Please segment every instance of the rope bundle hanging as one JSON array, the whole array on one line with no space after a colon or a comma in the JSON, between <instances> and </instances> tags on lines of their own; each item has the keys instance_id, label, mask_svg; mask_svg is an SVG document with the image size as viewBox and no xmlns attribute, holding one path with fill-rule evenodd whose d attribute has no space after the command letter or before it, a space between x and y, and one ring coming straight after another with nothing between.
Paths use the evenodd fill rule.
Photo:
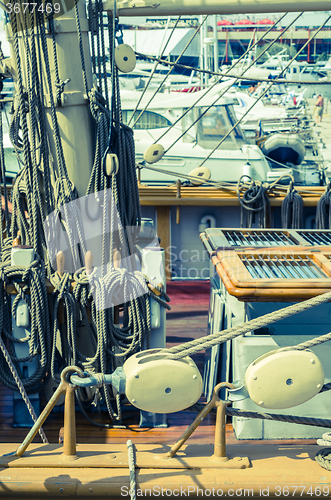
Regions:
<instances>
[{"instance_id":1,"label":"rope bundle hanging","mask_svg":"<svg viewBox=\"0 0 331 500\"><path fill-rule=\"evenodd\" d=\"M250 181L242 197L239 195L242 188L242 178L238 181L237 188L237 194L241 207L241 227L251 228L256 214L258 217L259 227L263 228L267 227L267 223L271 220L271 211L269 199L267 193L268 185L258 181Z\"/></svg>"},{"instance_id":2,"label":"rope bundle hanging","mask_svg":"<svg viewBox=\"0 0 331 500\"><path fill-rule=\"evenodd\" d=\"M294 187L292 180L289 187L288 192L282 203L281 214L282 228L298 229L303 227L303 202L302 198Z\"/></svg>"},{"instance_id":3,"label":"rope bundle hanging","mask_svg":"<svg viewBox=\"0 0 331 500\"><path fill-rule=\"evenodd\" d=\"M321 197L318 202L316 210L316 229L327 229L331 228L331 212L330 208L331 200L331 184L330 182L326 188L325 193Z\"/></svg>"},{"instance_id":4,"label":"rope bundle hanging","mask_svg":"<svg viewBox=\"0 0 331 500\"><path fill-rule=\"evenodd\" d=\"M53 296L55 296L53 318L53 339L52 348L51 373L53 380L60 382L58 365L64 367L72 365L76 366L83 367L83 363L87 358L78 350L76 342L76 304L75 299L70 290L71 285L69 273L65 273L61 276L56 272L51 276L50 280L54 288ZM55 370L56 365L55 362L58 357L62 358L57 362L57 370ZM65 324L67 326L63 329L59 323Z\"/></svg>"},{"instance_id":5,"label":"rope bundle hanging","mask_svg":"<svg viewBox=\"0 0 331 500\"><path fill-rule=\"evenodd\" d=\"M21 380L28 393L38 392L47 379L49 373L51 354L51 341L47 294L45 283L45 270L43 261L37 256L36 260L27 267L11 266L10 261L0 263L0 333L3 340L7 345L17 371L22 379L21 369L19 363L35 359L36 369L32 375ZM16 317L16 309L20 300L24 301L28 306L31 326L29 335L23 339L17 339L12 334L11 316ZM17 391L17 385L8 366L4 361L3 354L0 354L1 361L0 366L0 380L9 388ZM14 343L27 343L29 347L29 355L25 358L18 358L14 351ZM17 292L16 297L11 307L10 296L4 290L5 285L13 284ZM30 298L26 293L30 289ZM23 282L24 286L19 285Z\"/></svg>"}]
</instances>

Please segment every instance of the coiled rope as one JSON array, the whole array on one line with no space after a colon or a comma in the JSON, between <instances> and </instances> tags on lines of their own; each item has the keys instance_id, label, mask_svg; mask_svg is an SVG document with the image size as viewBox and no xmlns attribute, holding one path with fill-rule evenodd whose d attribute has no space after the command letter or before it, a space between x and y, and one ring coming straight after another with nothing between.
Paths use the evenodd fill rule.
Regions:
<instances>
[{"instance_id":1,"label":"coiled rope","mask_svg":"<svg viewBox=\"0 0 331 500\"><path fill-rule=\"evenodd\" d=\"M287 229L285 228L300 229L303 225L303 202L302 198L298 192L294 188L293 181L291 181L287 194L282 203L281 214L282 228Z\"/></svg>"},{"instance_id":2,"label":"coiled rope","mask_svg":"<svg viewBox=\"0 0 331 500\"><path fill-rule=\"evenodd\" d=\"M331 228L331 212L330 208L331 198L331 184L330 182L326 188L325 193L321 197L318 202L316 210L316 229L327 229Z\"/></svg>"},{"instance_id":3,"label":"coiled rope","mask_svg":"<svg viewBox=\"0 0 331 500\"><path fill-rule=\"evenodd\" d=\"M19 363L35 358L36 368L32 375L21 380L27 393L38 392L47 380L49 374L51 354L51 339L49 322L47 293L45 283L45 269L43 261L37 256L36 260L27 267L11 266L10 261L0 263L0 330L3 341L6 340L11 348L11 357L21 378ZM17 306L20 300L24 300L29 309L30 321L30 333L25 339L16 339L11 333L11 316L15 317ZM17 384L4 360L0 364L0 380L9 388L17 391ZM19 358L14 354L13 347L16 342L29 344L29 354L27 358ZM14 284L17 294L11 308L10 303L10 297L5 291L5 285ZM26 294L29 288L31 297ZM24 287L19 286L23 281Z\"/></svg>"},{"instance_id":4,"label":"coiled rope","mask_svg":"<svg viewBox=\"0 0 331 500\"><path fill-rule=\"evenodd\" d=\"M241 226L239 227L251 228L255 215L258 215L259 227L261 228L265 228L271 219L271 209L269 199L267 195L267 191L269 188L269 184L251 180L242 197L240 195L240 185L241 179L240 179L237 186L237 194L241 207Z\"/></svg>"}]
</instances>

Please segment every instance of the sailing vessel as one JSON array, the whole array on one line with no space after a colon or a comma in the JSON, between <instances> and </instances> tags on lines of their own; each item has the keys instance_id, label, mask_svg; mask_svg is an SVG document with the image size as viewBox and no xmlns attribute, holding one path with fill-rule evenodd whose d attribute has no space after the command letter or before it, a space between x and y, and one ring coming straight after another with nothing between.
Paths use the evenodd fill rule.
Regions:
<instances>
[{"instance_id":1,"label":"sailing vessel","mask_svg":"<svg viewBox=\"0 0 331 500\"><path fill-rule=\"evenodd\" d=\"M133 444L75 445L75 394L83 412L85 401L100 407L101 399L115 425L120 421L121 404L124 399L141 410L143 418L152 420L155 414L180 411L198 402L202 389L202 378L190 354L225 343L232 331L235 337L270 324L317 304L326 306L330 298L330 251L325 245L330 233L320 233L317 247L301 234L271 235L282 243L275 252L269 239L253 230L253 236L232 231L219 244L220 234L207 233L203 240L218 276L211 291L211 316L214 335L165 350L165 310L168 300L164 281L169 239L169 206L188 206L208 203L226 206L228 222L233 186L227 192L208 186L137 186L132 130L123 123L117 73L134 67L133 51L122 43L116 16L191 13L192 6L180 1L175 4L163 0L158 5L89 2L87 21L84 2L7 5L9 38L12 49L11 60L1 59L3 75L13 75L16 87L11 134L22 167L12 189L12 216L9 222L8 191L4 184L5 235L1 232L1 368L0 377L11 387L18 386L32 413L41 386L47 386L49 401L21 445L1 444L0 490L3 497L75 497L174 496L330 496L330 476L311 457L318 447L311 444L249 446L236 442L226 450L225 413L244 419L254 416L229 407L231 401L250 400L264 409L258 419L275 419L265 408L279 410L310 401L329 389L327 368L307 346L281 349L253 361L240 384L224 379L210 392L211 398L174 446L141 443L134 454ZM225 310L227 331L219 333L221 309L214 306L223 299L218 294L223 286L253 304L258 295L281 300L286 288L286 300L295 301L312 297L302 304L282 308L281 313L266 315L251 306L243 309L231 294ZM63 445L31 444L43 422L65 393ZM216 409L215 444L185 445L187 440L211 410ZM196 13L241 12L241 3L224 6L215 1L196 5ZM141 219L138 191L142 202L157 209L157 233L166 249L160 249L151 219ZM108 92L104 36L105 12L111 49L112 93ZM297 10L297 3L272 2L265 10ZM326 188L315 186L312 194L308 185L306 194L312 204ZM308 9L327 8L323 0L313 4L305 0L299 5ZM254 253L247 247L252 240L268 244ZM330 420L308 421L304 422L329 429ZM0 140L2 179L5 179L3 145ZM240 331L237 322L246 318L249 309L249 320ZM254 11L260 7L247 3L244 11ZM284 191L279 188L276 203L284 200ZM327 452L318 460L327 468ZM295 247L293 264L293 249L284 248L290 241ZM219 395L227 387L232 397ZM212 226L211 216L200 223ZM160 153L152 138L152 152ZM238 247L229 254L227 245ZM204 377L210 386L213 377ZM233 244L243 238L244 245Z\"/></svg>"}]
</instances>

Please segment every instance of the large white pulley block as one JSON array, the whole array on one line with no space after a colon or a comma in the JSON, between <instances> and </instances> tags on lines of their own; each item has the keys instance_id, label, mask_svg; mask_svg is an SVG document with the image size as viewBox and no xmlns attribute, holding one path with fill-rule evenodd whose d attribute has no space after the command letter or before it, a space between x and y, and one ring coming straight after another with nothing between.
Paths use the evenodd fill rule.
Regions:
<instances>
[{"instance_id":1,"label":"large white pulley block","mask_svg":"<svg viewBox=\"0 0 331 500\"><path fill-rule=\"evenodd\" d=\"M126 377L126 395L128 399L133 405L142 410L155 413L170 413L180 411L196 403L200 397L202 392L202 379L199 371L195 363L190 357L186 357L179 360L172 360L166 350L157 349L153 349L138 353L132 356L124 363L123 367Z\"/></svg>"},{"instance_id":2,"label":"large white pulley block","mask_svg":"<svg viewBox=\"0 0 331 500\"><path fill-rule=\"evenodd\" d=\"M245 374L245 382L250 398L258 405L265 408L278 409L284 409L300 405L319 393L324 383L324 372L323 367L319 359L312 351L308 350L299 351L294 349L288 350L283 350L279 349L265 354L258 358L252 363L248 367Z\"/></svg>"}]
</instances>

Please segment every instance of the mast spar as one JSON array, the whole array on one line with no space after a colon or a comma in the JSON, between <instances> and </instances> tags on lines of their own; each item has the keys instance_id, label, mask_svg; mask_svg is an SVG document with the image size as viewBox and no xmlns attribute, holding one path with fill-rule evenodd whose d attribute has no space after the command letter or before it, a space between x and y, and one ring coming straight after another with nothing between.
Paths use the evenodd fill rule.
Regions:
<instances>
[{"instance_id":1,"label":"mast spar","mask_svg":"<svg viewBox=\"0 0 331 500\"><path fill-rule=\"evenodd\" d=\"M328 11L331 3L327 0L319 0L315 2L311 0L302 0L300 3L295 0L275 0L267 2L263 2L254 0L248 0L243 2L240 0L223 1L215 0L162 0L155 1L149 0L134 0L130 1L124 0L106 0L104 3L104 9L113 12L116 4L116 13L119 17L136 16L149 16L187 15L228 14L270 13L283 12L320 11Z\"/></svg>"}]
</instances>

